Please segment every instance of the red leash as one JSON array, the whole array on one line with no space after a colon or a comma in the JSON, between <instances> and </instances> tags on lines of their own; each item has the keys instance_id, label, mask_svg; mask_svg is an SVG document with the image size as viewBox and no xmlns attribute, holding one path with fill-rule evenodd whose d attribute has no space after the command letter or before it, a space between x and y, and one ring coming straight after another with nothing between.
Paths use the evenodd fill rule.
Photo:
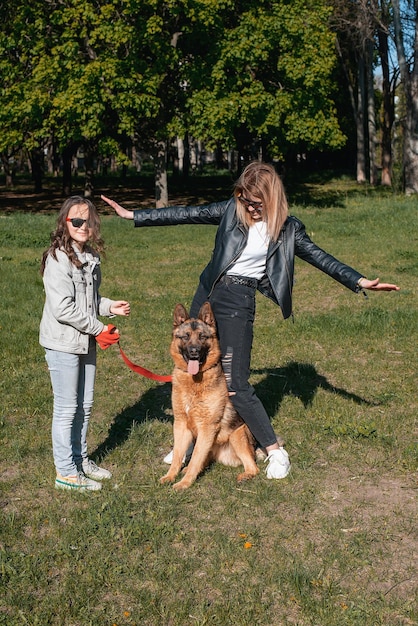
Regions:
<instances>
[{"instance_id":1,"label":"red leash","mask_svg":"<svg viewBox=\"0 0 418 626\"><path fill-rule=\"evenodd\" d=\"M125 354L119 344L120 355L121 353L122 358L127 366L133 371L147 378L161 382L172 382L172 376L164 376L156 374L142 367L131 362Z\"/></svg>"},{"instance_id":2,"label":"red leash","mask_svg":"<svg viewBox=\"0 0 418 626\"><path fill-rule=\"evenodd\" d=\"M117 343L119 346L120 353L126 365L133 371L150 379L162 382L171 382L173 376L160 376L142 367L131 362L125 354L120 346L119 341L120 336L116 328L113 324L108 324L107 329L103 331L98 335L96 336L96 340L100 347L105 350L111 345Z\"/></svg>"}]
</instances>

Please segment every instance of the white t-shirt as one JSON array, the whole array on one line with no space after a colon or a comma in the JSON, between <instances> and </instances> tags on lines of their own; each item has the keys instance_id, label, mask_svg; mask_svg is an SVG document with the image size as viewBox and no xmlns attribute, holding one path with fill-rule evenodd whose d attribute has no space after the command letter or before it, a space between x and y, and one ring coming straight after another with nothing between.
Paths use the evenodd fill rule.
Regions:
<instances>
[{"instance_id":1,"label":"white t-shirt","mask_svg":"<svg viewBox=\"0 0 418 626\"><path fill-rule=\"evenodd\" d=\"M249 227L247 244L237 261L227 270L227 274L235 275L254 278L258 280L265 274L266 258L269 241L267 231L267 226L265 222L258 222Z\"/></svg>"}]
</instances>

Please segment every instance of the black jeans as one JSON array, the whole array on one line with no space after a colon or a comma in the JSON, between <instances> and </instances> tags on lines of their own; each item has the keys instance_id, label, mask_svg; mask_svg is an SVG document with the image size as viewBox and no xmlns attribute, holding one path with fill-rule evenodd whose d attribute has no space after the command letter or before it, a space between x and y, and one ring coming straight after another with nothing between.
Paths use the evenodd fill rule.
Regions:
<instances>
[{"instance_id":1,"label":"black jeans","mask_svg":"<svg viewBox=\"0 0 418 626\"><path fill-rule=\"evenodd\" d=\"M260 446L264 447L277 443L277 438L264 407L249 382L251 353L253 338L253 326L255 314L255 289L242 285L217 283L209 299L216 321L222 356L222 363L232 404L245 422ZM207 298L204 289L199 285L191 306L190 317L197 317L200 308Z\"/></svg>"}]
</instances>

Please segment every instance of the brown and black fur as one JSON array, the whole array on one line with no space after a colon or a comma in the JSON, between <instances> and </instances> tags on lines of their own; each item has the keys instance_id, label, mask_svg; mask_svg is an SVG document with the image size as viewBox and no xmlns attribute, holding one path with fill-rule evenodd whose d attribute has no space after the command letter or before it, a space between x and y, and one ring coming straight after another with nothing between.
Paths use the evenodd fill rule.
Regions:
<instances>
[{"instance_id":1,"label":"brown and black fur","mask_svg":"<svg viewBox=\"0 0 418 626\"><path fill-rule=\"evenodd\" d=\"M167 474L161 478L160 483L174 482L181 470L184 456L190 444L195 441L193 454L181 480L174 485L175 490L187 489L208 464L215 460L230 466L244 465L244 472L238 475L237 480L241 481L253 478L259 471L255 461L255 443L250 431L233 407L229 397L225 378L221 364L221 355L214 316L210 305L207 301L202 307L197 318L190 318L183 305L179 304L175 307L172 339L170 352L175 365L172 378L172 403L174 418L173 432L174 438L173 461Z\"/></svg>"}]
</instances>

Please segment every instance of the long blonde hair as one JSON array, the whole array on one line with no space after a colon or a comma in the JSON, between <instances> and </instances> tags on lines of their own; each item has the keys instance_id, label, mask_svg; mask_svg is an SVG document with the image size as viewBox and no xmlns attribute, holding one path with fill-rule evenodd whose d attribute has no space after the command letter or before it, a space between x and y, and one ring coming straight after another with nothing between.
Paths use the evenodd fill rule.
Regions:
<instances>
[{"instance_id":1,"label":"long blonde hair","mask_svg":"<svg viewBox=\"0 0 418 626\"><path fill-rule=\"evenodd\" d=\"M243 203L239 200L240 196L247 198L259 198L262 203L262 219L267 223L267 231L270 239L274 241L278 239L281 230L288 215L288 203L283 184L278 174L273 166L261 162L255 161L246 166L234 186L234 195L236 199L236 210L238 219L248 227L251 225L251 218Z\"/></svg>"}]
</instances>

